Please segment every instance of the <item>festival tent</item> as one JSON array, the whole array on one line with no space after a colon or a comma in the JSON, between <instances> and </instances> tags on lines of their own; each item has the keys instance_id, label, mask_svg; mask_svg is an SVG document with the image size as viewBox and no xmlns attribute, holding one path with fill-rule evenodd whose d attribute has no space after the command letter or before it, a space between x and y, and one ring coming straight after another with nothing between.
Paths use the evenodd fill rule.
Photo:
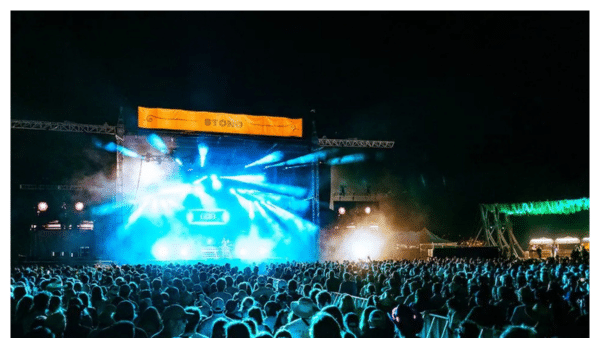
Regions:
<instances>
[{"instance_id":1,"label":"festival tent","mask_svg":"<svg viewBox=\"0 0 600 338\"><path fill-rule=\"evenodd\" d=\"M397 244L404 245L408 247L417 247L421 244L436 243L434 244L443 243L450 243L450 241L442 238L436 235L426 228L421 229L423 230L417 231L398 231L393 234L392 237Z\"/></svg>"}]
</instances>

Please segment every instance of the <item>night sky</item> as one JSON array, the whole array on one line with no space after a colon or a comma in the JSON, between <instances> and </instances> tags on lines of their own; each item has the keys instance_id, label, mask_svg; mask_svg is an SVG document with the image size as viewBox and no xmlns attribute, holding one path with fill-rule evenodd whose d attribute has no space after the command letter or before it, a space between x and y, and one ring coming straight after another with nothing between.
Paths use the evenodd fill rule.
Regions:
<instances>
[{"instance_id":1,"label":"night sky","mask_svg":"<svg viewBox=\"0 0 600 338\"><path fill-rule=\"evenodd\" d=\"M564 12L101 12L11 12L11 119L116 125L120 106L125 110L128 130L136 129L137 106L291 117L315 118L318 136L396 141L393 150L387 150L385 161L373 165L373 170L382 170L398 179L395 191L406 191L412 203L427 211L430 229L453 240L460 235L473 236L480 225L478 204L524 202L589 197L589 12ZM114 154L89 151L90 136L80 134L11 130L11 188L14 200L19 195L18 184L57 184L74 182L74 177L107 171L114 165Z\"/></svg>"}]
</instances>

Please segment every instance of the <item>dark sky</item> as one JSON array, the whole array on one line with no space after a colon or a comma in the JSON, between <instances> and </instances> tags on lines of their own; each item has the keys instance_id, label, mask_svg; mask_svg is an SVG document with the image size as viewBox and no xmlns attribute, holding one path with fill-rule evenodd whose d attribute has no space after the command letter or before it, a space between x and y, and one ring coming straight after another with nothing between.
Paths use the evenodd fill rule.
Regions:
<instances>
[{"instance_id":1,"label":"dark sky","mask_svg":"<svg viewBox=\"0 0 600 338\"><path fill-rule=\"evenodd\" d=\"M135 126L138 106L306 118L309 109L316 109L317 132L320 137L394 140L396 146L386 154L385 167L424 209L431 210L432 226L440 232L448 225L455 228L467 222L477 228L479 203L520 202L589 197L589 12L471 12L145 12L11 12L11 119L54 121L116 125L119 107L125 107L127 126ZM12 183L61 183L68 179L70 162L86 171L103 170L101 154L91 164L88 157L79 155L89 136L12 130ZM42 173L34 163L60 157L63 169ZM43 143L46 150L29 155ZM421 175L430 183L422 186Z\"/></svg>"}]
</instances>

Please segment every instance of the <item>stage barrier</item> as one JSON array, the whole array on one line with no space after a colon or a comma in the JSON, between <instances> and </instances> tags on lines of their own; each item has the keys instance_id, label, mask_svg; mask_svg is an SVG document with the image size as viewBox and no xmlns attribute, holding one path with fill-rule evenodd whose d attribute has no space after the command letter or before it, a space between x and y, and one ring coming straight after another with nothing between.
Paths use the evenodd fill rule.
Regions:
<instances>
[{"instance_id":1,"label":"stage barrier","mask_svg":"<svg viewBox=\"0 0 600 338\"><path fill-rule=\"evenodd\" d=\"M419 337L424 338L458 338L458 335L451 331L448 317L426 312L422 312L424 323L423 330L420 332ZM367 306L368 299L354 296L350 296L353 300L356 311L359 317ZM499 338L502 332L503 331L480 327L480 338ZM342 298L346 294L335 292L329 292L332 296L332 305L339 307L341 306ZM274 286L278 285L279 281L285 282L284 280L274 279Z\"/></svg>"}]
</instances>

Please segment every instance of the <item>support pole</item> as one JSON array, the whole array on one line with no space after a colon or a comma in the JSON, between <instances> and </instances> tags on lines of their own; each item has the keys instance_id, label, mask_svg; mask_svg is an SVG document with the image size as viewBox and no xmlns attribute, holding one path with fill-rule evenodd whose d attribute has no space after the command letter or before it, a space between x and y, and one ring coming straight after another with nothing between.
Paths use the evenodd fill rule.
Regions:
<instances>
[{"instance_id":1,"label":"support pole","mask_svg":"<svg viewBox=\"0 0 600 338\"><path fill-rule=\"evenodd\" d=\"M117 208L116 224L113 225L116 227L120 227L123 223L124 217L123 213L124 211L123 204L124 206L123 175L123 154L119 151L116 152L117 159L116 178L115 201ZM125 129L123 117L123 107L120 107L120 110L118 120L115 137L116 139L116 144L119 146L123 146L124 140Z\"/></svg>"}]
</instances>

